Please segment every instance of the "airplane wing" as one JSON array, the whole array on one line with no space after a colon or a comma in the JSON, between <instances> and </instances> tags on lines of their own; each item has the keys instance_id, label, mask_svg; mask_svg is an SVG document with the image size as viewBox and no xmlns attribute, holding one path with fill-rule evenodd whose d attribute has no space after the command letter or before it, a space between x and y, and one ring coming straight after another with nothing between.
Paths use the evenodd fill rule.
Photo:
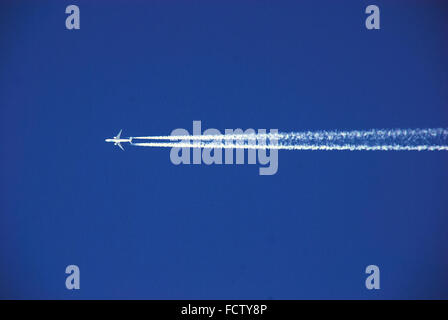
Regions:
<instances>
[{"instance_id":1,"label":"airplane wing","mask_svg":"<svg viewBox=\"0 0 448 320\"><path fill-rule=\"evenodd\" d=\"M117 144L124 152L124 149L120 143L117 143Z\"/></svg>"},{"instance_id":2,"label":"airplane wing","mask_svg":"<svg viewBox=\"0 0 448 320\"><path fill-rule=\"evenodd\" d=\"M115 138L117 139L121 139L120 138L122 132L122 128Z\"/></svg>"}]
</instances>

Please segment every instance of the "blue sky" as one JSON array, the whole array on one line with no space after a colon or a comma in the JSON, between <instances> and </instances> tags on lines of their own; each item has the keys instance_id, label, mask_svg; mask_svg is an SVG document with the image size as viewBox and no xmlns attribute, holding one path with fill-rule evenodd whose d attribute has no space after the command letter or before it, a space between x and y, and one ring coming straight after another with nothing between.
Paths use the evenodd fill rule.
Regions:
<instances>
[{"instance_id":1,"label":"blue sky","mask_svg":"<svg viewBox=\"0 0 448 320\"><path fill-rule=\"evenodd\" d=\"M166 135L176 128L192 129L192 120L201 120L203 128L258 128L292 130L447 127L448 78L447 5L441 1L374 1L381 8L381 30L368 31L364 26L366 1L65 1L5 1L0 4L0 104L1 108L0 287L0 298L79 299L103 298L170 299L369 299L448 298L448 197L448 154L441 152L279 152L277 175L260 177L257 165L172 165L168 149L126 148L125 152L103 141L123 129L124 136ZM76 263L81 269L81 290L71 292L65 288L65 266ZM366 291L364 269L371 263L381 267L381 290ZM65 6L76 3L81 10L81 30L65 30Z\"/></svg>"}]
</instances>

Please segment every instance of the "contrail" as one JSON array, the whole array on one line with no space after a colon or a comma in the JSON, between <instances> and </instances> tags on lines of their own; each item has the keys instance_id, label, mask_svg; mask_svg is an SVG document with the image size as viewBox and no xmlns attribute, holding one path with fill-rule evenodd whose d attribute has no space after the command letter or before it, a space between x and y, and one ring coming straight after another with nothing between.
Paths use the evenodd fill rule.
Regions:
<instances>
[{"instance_id":1,"label":"contrail","mask_svg":"<svg viewBox=\"0 0 448 320\"><path fill-rule=\"evenodd\" d=\"M148 147L157 147L204 148L245 149L273 149L296 150L318 150L383 151L448 151L448 129L440 128L433 129L380 129L345 131L314 131L283 133L243 134L219 135L194 135L133 137L132 140L166 140L170 142L131 142L133 146Z\"/></svg>"}]
</instances>

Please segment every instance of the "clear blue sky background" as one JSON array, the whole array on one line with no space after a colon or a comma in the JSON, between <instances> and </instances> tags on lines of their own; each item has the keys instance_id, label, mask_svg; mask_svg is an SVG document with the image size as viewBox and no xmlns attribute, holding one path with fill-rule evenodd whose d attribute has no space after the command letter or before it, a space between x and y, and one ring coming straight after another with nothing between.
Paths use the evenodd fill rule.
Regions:
<instances>
[{"instance_id":1,"label":"clear blue sky background","mask_svg":"<svg viewBox=\"0 0 448 320\"><path fill-rule=\"evenodd\" d=\"M0 298L89 298L205 299L394 298L448 298L448 152L280 152L278 174L271 176L258 176L258 165L210 166L172 165L168 149L127 148L125 152L103 141L123 128L125 136L169 134L175 128L191 129L193 120L202 120L203 128L276 128L282 131L340 129L448 127L448 7L445 1L317 1L2 1L0 5L0 107L1 113ZM371 3L381 6L381 30L369 31L364 28L365 7ZM371 263L381 268L381 291L366 291L364 269ZM81 268L81 291L65 290L65 266L75 264ZM81 11L81 30L65 30L65 6L77 3Z\"/></svg>"}]
</instances>

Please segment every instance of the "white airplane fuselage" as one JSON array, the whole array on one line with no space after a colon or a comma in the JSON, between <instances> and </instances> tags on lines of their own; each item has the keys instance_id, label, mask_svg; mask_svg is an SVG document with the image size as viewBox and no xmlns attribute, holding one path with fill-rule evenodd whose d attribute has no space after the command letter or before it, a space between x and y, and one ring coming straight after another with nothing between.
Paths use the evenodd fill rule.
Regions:
<instances>
[{"instance_id":1,"label":"white airplane fuselage","mask_svg":"<svg viewBox=\"0 0 448 320\"><path fill-rule=\"evenodd\" d=\"M113 138L109 138L104 140L107 142L113 142L115 146L116 145L119 146L123 151L124 149L121 144L122 143L128 143L132 144L132 137L125 139L121 139L121 135L122 131L121 129L120 132Z\"/></svg>"},{"instance_id":2,"label":"white airplane fuselage","mask_svg":"<svg viewBox=\"0 0 448 320\"><path fill-rule=\"evenodd\" d=\"M112 142L116 143L129 142L130 144L131 140L132 139L116 139L114 138L112 139L108 138L110 139L105 139L106 142Z\"/></svg>"}]
</instances>

